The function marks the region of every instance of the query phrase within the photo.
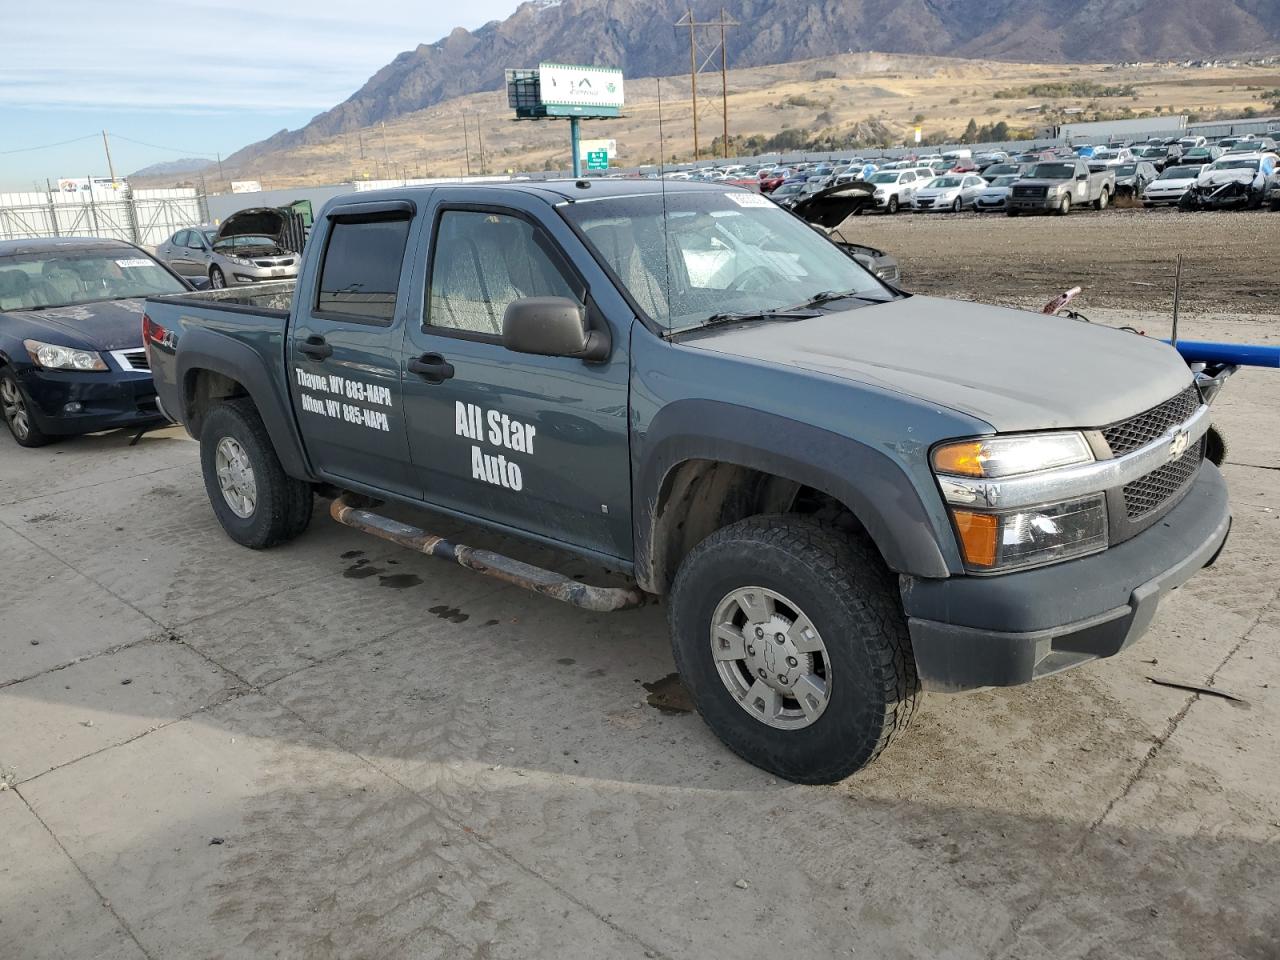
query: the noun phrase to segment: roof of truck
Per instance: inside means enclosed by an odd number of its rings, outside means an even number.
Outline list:
[[[631,196],[703,192],[722,193],[726,191],[743,189],[724,182],[709,182],[631,178],[585,178],[581,179],[534,180],[448,183],[431,185],[398,187],[342,195],[333,199],[331,203],[347,203],[410,199],[425,196],[438,189],[454,189],[512,191],[540,196],[553,204],[562,200],[572,201]]]

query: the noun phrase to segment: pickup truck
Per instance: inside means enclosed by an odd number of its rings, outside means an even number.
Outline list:
[[[1104,210],[1115,195],[1115,169],[1091,169],[1091,163],[1083,159],[1063,159],[1038,163],[1030,169],[1022,180],[1013,186],[1006,207],[1007,215],[1012,217],[1024,212],[1037,212],[1067,215],[1074,206],[1093,205],[1096,210]]]
[[[1157,341],[1069,319],[910,295],[875,277],[826,238],[760,195],[719,184],[593,180],[492,185],[445,185],[356,194],[330,201],[315,225],[296,284],[149,299],[143,329],[162,409],[199,440],[204,482],[213,511],[230,538],[252,549],[282,544],[307,529],[318,493],[337,522],[590,610],[619,610],[660,598],[666,605],[676,665],[702,717],[730,748],[758,766],[796,782],[834,782],[872,761],[910,722],[922,690],[954,691],[1027,682],[1123,650],[1145,631],[1162,596],[1216,558],[1231,525],[1224,478],[1204,454],[1210,410],[1179,354]],[[629,577],[622,586],[595,585],[444,538],[379,512],[383,503],[468,520],[588,559]]]

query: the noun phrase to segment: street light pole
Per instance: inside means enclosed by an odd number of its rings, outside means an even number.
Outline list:
[[[575,116],[569,118],[570,122],[572,161],[572,172],[575,179],[582,177],[580,153],[580,139],[579,118]]]

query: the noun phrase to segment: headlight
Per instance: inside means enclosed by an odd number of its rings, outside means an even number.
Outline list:
[[[1001,572],[1051,563],[1105,549],[1108,543],[1107,512],[1103,493],[1013,510],[981,509],[979,504],[962,504],[949,495],[949,507],[966,568],[976,572]],[[994,479],[1018,476],[1093,462],[1094,456],[1082,433],[1064,432],[986,438],[946,443],[935,448],[932,455],[933,468],[947,490],[946,477]]]
[[[1106,548],[1108,541],[1107,517],[1104,495],[1100,493],[1088,497],[1008,512],[982,512],[953,508],[952,516],[966,566],[976,572],[1001,572],[1051,563],[1096,552]]]
[[[223,255],[230,261],[238,265],[251,267],[255,265],[253,261],[239,256]]]
[[[943,444],[933,451],[933,465],[936,473],[967,477],[1000,478],[1093,461],[1094,457],[1082,434],[1070,432],[984,438]]]
[[[32,362],[46,369],[61,370],[96,371],[105,371],[109,369],[99,353],[28,339],[23,341]]]

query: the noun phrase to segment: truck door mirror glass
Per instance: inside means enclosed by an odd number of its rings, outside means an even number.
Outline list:
[[[1088,181],[1088,174],[1084,173],[1079,173],[1076,178],[1079,181]]]
[[[528,297],[515,300],[508,304],[503,315],[502,344],[512,351],[536,355],[573,357],[589,360],[604,360],[608,353],[608,337],[597,331],[589,330],[583,306],[571,298],[553,297]]]

